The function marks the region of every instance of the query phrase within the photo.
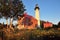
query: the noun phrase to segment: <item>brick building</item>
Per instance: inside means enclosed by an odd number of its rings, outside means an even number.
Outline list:
[[[48,22],[44,22],[43,24],[44,28],[45,28],[53,27],[53,24],[52,23],[47,21]]]
[[[20,29],[35,29],[36,28],[38,23],[37,22],[37,21],[34,17],[29,15],[25,13],[23,17],[19,17],[18,21],[18,25],[17,28]]]

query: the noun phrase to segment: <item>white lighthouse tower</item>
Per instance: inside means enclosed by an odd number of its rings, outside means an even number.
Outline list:
[[[40,9],[37,3],[34,10],[35,10],[35,17],[38,21],[38,27],[41,28],[40,25],[40,16],[39,9]]]

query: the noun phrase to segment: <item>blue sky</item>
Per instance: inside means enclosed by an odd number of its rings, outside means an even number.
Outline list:
[[[40,8],[40,19],[46,21],[53,22],[51,23],[57,24],[60,20],[60,0],[22,0],[25,6],[26,10],[26,12],[30,15],[34,16],[35,15],[34,10],[36,4],[38,4]],[[1,19],[0,22],[5,22],[5,20]]]
[[[30,15],[34,16],[35,15],[34,10],[35,4],[38,4],[40,8],[40,19],[46,21],[53,22],[51,23],[57,24],[60,20],[60,0],[22,0],[24,4],[26,9],[27,9],[26,12]]]

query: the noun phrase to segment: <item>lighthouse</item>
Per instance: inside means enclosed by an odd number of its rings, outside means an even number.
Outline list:
[[[39,11],[40,9],[38,5],[37,3],[34,10],[35,10],[35,18],[37,19],[38,23],[38,27],[41,28],[40,25],[40,15]]]

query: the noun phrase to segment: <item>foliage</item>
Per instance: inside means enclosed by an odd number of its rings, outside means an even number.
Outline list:
[[[20,15],[24,13],[25,9],[25,8],[21,0],[12,0],[14,1],[10,0],[0,0],[0,18],[1,18],[3,17],[7,19],[11,17],[12,16],[16,19],[18,15]]]
[[[60,21],[58,24],[58,27],[60,27]]]
[[[38,29],[28,30],[22,29],[24,30],[18,30],[14,32],[12,31],[8,31],[12,29],[3,29],[4,31],[4,38],[7,40],[38,40],[36,39],[41,40],[42,40],[43,37],[48,37],[46,36],[50,37],[51,35],[51,37],[55,36],[60,36],[59,33],[60,35],[60,32],[57,30],[51,29],[47,31],[48,30],[38,30],[40,29],[36,30]],[[18,32],[17,33],[17,31],[18,31]],[[16,33],[15,34],[15,32],[16,32]]]

